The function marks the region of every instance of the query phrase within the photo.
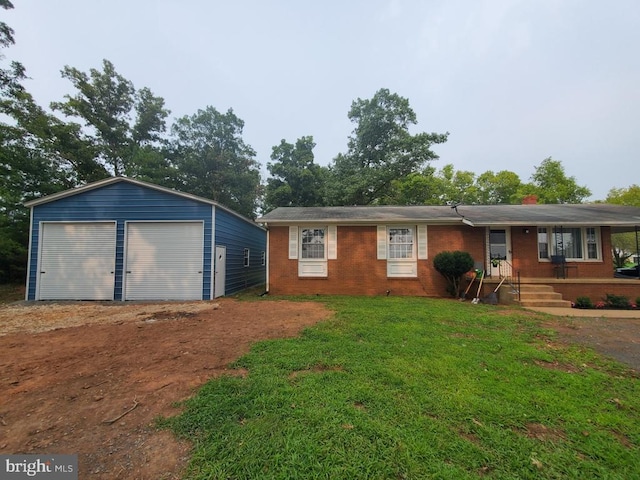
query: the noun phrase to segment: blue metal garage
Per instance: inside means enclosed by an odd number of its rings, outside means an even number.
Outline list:
[[[246,288],[264,284],[266,279],[266,231],[256,223],[213,201],[137,180],[120,177],[114,177],[28,202],[26,206],[31,208],[29,256],[26,296],[27,300],[205,300],[234,293]]]

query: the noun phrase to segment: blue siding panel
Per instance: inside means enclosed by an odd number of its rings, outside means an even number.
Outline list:
[[[256,224],[249,223],[221,209],[216,209],[215,222],[215,245],[226,246],[226,273],[225,292],[228,295],[247,288],[266,284],[266,268],[262,263],[262,256],[266,249],[266,231]],[[249,268],[244,266],[244,251],[248,247],[250,254]]]
[[[211,243],[212,231],[212,213],[213,205],[187,198],[125,182],[119,182],[32,207],[33,225],[31,234],[32,244],[30,262],[28,300],[35,300],[39,245],[40,221],[90,221],[117,220],[116,267],[114,299],[121,300],[123,296],[124,234],[126,221],[204,221],[204,253],[202,299],[210,298],[212,285],[211,272],[212,247]]]

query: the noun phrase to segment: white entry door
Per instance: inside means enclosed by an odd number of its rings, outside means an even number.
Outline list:
[[[58,223],[41,223],[40,238],[41,245],[38,276],[38,300],[113,300],[114,296],[116,235],[115,222],[62,222]]]
[[[201,300],[203,288],[203,259],[204,239],[202,222],[128,222],[126,232],[125,289],[125,300]]]
[[[510,233],[510,229],[495,229],[491,228],[488,233],[489,238],[487,243],[488,247],[488,270],[492,277],[510,277],[512,274],[512,257]]]
[[[214,298],[220,297],[225,295],[226,267],[226,247],[222,246],[216,246],[215,250],[214,275]]]

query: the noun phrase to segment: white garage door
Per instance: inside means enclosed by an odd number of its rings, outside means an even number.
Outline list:
[[[202,300],[203,272],[203,222],[129,222],[127,228],[125,275],[125,300]]]
[[[114,279],[116,233],[115,222],[99,223],[42,223],[40,239],[41,244],[39,270],[38,299],[43,300],[114,300]]]

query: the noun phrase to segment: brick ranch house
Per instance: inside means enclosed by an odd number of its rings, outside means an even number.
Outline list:
[[[394,295],[446,297],[446,280],[434,268],[433,259],[438,252],[460,250],[471,253],[477,267],[485,269],[486,277],[480,296],[489,294],[505,276],[507,280],[500,290],[500,302],[514,296],[525,304],[525,293],[539,289],[548,291],[537,304],[566,305],[580,296],[588,296],[596,303],[607,293],[627,296],[631,301],[640,296],[640,279],[615,279],[611,247],[611,234],[618,232],[637,232],[640,224],[640,208],[606,204],[524,204],[520,205],[396,206],[307,207],[279,207],[258,219],[268,230],[267,288],[270,293],[280,295],[311,294]]]

